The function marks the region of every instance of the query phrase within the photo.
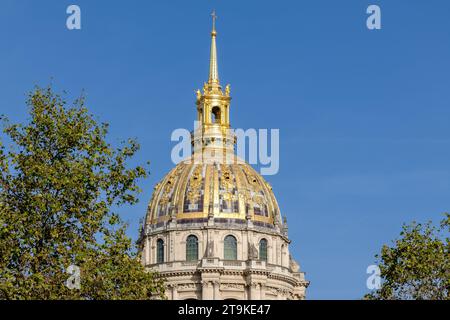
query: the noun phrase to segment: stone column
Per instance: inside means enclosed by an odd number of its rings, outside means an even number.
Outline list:
[[[178,300],[178,296],[177,285],[172,285],[171,290],[172,288],[171,292],[172,290],[172,300]]]
[[[249,247],[250,242],[253,243],[253,235],[252,231],[247,231],[249,232],[244,233],[243,238],[243,255],[241,260],[247,260],[249,257],[250,248]]]
[[[281,242],[279,238],[278,237],[275,245],[276,257],[275,264],[280,265],[282,265],[281,258]]]
[[[213,285],[214,287],[214,300],[222,300],[222,298],[220,292],[220,282],[218,281],[214,281]]]
[[[214,298],[214,290],[212,284],[212,282],[208,281],[203,281],[202,284],[202,300],[213,300]]]
[[[150,264],[150,241],[148,236],[145,236],[145,258],[144,265]]]
[[[260,287],[260,300],[264,300],[265,298],[265,292],[266,288],[265,288],[266,286],[261,284]]]
[[[285,244],[284,243],[281,247],[281,264],[283,267],[287,267],[288,265],[288,260],[289,258],[287,254],[287,245]]]
[[[153,237],[149,239],[150,253],[150,259],[149,263],[152,264],[156,262],[155,245],[155,241]]]
[[[251,283],[249,287],[249,299],[252,300],[261,300],[261,287],[259,283]]]
[[[268,254],[270,254],[270,257],[268,262],[272,264],[276,264],[276,253],[277,249],[276,244],[276,239],[277,238],[273,237],[272,238],[269,245],[270,251],[269,249]]]
[[[173,232],[168,232],[167,235],[167,245],[168,243],[167,250],[167,261],[170,262],[175,260],[174,257],[174,251],[173,249],[174,245]]]

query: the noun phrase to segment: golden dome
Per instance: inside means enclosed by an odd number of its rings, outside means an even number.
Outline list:
[[[191,159],[179,163],[161,182],[156,185],[148,209],[146,224],[162,224],[170,220],[176,219],[178,223],[187,222],[199,222],[206,221],[210,218],[218,219],[233,219],[237,223],[252,220],[255,224],[271,228],[276,224],[280,223],[280,211],[271,187],[267,181],[248,164],[242,161],[231,164],[222,164],[218,162],[208,163],[194,163]]]
[[[192,139],[193,155],[188,159],[179,163],[161,182],[156,185],[149,205],[146,220],[146,224],[161,226],[166,222],[175,220],[179,223],[192,223],[206,221],[210,219],[226,219],[218,221],[226,222],[229,218],[238,223],[250,221],[257,225],[272,228],[277,225],[281,227],[280,211],[270,185],[246,162],[237,158],[234,153],[236,138],[235,134],[230,130],[229,115],[231,97],[229,84],[223,92],[220,84],[217,60],[215,21],[215,14],[213,14],[213,30],[211,34],[210,63],[208,82],[203,85],[203,92],[196,90],[197,120],[200,124],[192,133]]]

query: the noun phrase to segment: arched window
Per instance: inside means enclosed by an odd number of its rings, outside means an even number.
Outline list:
[[[267,240],[265,239],[261,239],[259,243],[259,259],[267,262]]]
[[[225,237],[224,242],[224,259],[227,260],[237,260],[237,241],[235,237],[231,235],[229,235]]]
[[[190,235],[187,237],[186,246],[186,261],[194,261],[198,260],[198,238],[194,235]]]
[[[157,242],[157,263],[163,263],[164,261],[164,241],[162,239],[158,239]]]
[[[216,106],[212,108],[212,123],[220,123],[221,121],[221,111],[219,107]]]

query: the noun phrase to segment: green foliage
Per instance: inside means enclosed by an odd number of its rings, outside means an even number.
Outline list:
[[[146,170],[140,166],[129,169],[127,163],[139,149],[137,142],[131,139],[119,149],[113,149],[105,140],[108,129],[108,124],[98,124],[86,110],[84,96],[78,99],[69,107],[66,101],[49,87],[44,89],[38,88],[29,95],[27,103],[30,109],[30,119],[26,125],[11,124],[4,118],[4,133],[12,141],[8,151],[0,141],[0,299],[146,299],[154,295],[163,297],[163,283],[151,272],[146,272],[132,243],[125,233],[125,225],[113,210],[123,205],[133,205],[138,201],[137,195],[140,191],[136,183],[138,179],[146,177]],[[70,275],[66,272],[69,265],[77,265],[81,271],[81,289],[69,289],[65,284]]]
[[[392,247],[386,245],[382,246],[381,254],[376,256],[378,260],[383,281],[380,289],[364,297],[368,299],[382,299],[423,300],[427,299],[436,300],[449,299],[450,281],[450,257],[449,253],[450,245],[449,233],[450,223],[450,215],[446,213],[446,218],[442,220],[440,226],[436,227],[429,222],[425,224],[412,223],[411,225],[404,225],[399,239],[395,241]]]

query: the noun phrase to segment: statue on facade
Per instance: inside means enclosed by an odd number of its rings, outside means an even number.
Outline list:
[[[231,92],[230,84],[227,84],[225,90],[225,94],[226,96],[230,96],[230,90]]]
[[[258,258],[258,251],[254,244],[250,243],[248,245],[248,259],[251,260],[257,260]]]
[[[209,240],[207,244],[206,250],[205,254],[207,258],[211,258],[214,257],[214,242],[213,240]]]
[[[289,255],[289,265],[292,272],[298,272],[300,269],[300,267],[296,260],[291,256],[293,255]]]

